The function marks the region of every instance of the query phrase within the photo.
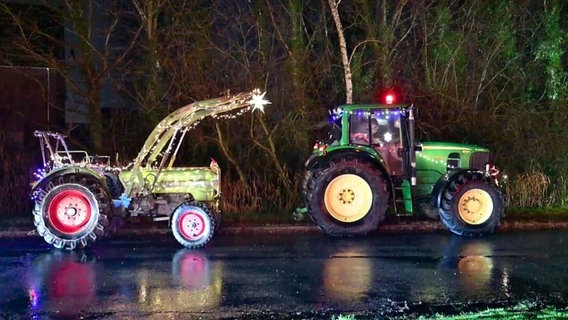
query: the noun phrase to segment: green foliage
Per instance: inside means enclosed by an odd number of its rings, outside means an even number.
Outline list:
[[[542,63],[545,67],[546,81],[546,97],[552,101],[559,101],[566,100],[568,93],[568,86],[566,82],[568,74],[563,66],[563,59],[565,43],[565,31],[561,29],[561,23],[560,2],[552,1],[549,3],[545,3],[545,6],[543,15],[544,37],[538,46],[535,55],[535,60]]]
[[[548,203],[547,199],[548,189],[550,185],[550,178],[540,170],[537,168],[531,168],[526,171],[518,174],[512,180],[507,183],[506,188],[508,207],[528,207],[530,208],[542,206],[546,206]]]
[[[506,208],[506,214],[507,218],[516,221],[530,221],[549,222],[553,224],[559,222],[557,223],[568,221],[568,206],[562,207],[539,207],[535,208],[519,207]]]
[[[526,319],[568,319],[568,310],[564,309],[559,309],[552,307],[542,307],[533,303],[520,303],[512,308],[499,308],[489,309],[479,312],[468,312],[458,315],[449,315],[437,314],[430,316],[421,316],[416,319],[424,320],[428,319],[435,320],[465,320],[488,319],[519,319],[517,320]]]

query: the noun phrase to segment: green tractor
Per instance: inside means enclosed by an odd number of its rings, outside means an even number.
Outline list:
[[[89,156],[88,152],[69,150],[65,136],[56,132],[36,131],[35,136],[39,138],[43,159],[43,167],[36,171],[36,180],[32,186],[33,214],[37,233],[49,244],[57,248],[72,250],[87,247],[120,226],[112,222],[128,217],[142,216],[151,217],[155,221],[169,221],[174,236],[179,243],[188,248],[198,248],[204,246],[212,237],[215,230],[219,228],[221,217],[219,207],[221,179],[220,168],[214,160],[207,167],[174,167],[176,156],[184,139],[190,136],[189,131],[205,117],[234,117],[244,111],[262,109],[268,103],[258,89],[249,92],[232,95],[228,94],[218,98],[193,103],[177,109],[160,122],[151,133],[135,159],[127,165],[111,164],[109,156]]]
[[[504,214],[503,177],[492,163],[490,150],[479,146],[444,142],[415,142],[414,125],[415,105],[392,104],[381,104],[345,105],[335,109],[331,112],[327,139],[315,144],[313,152],[306,162],[306,171],[302,186],[302,190],[307,211],[312,221],[324,232],[333,236],[364,235],[376,229],[384,220],[390,207],[396,216],[421,214],[441,221],[454,234],[469,236],[492,233],[499,224]]]

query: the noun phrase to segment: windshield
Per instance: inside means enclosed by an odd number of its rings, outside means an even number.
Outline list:
[[[359,112],[352,114],[349,119],[350,133],[350,142],[355,144],[372,145],[380,147],[395,146],[400,146],[401,129],[400,126],[400,115],[399,111],[393,111],[386,109],[378,109],[371,114],[367,113]]]
[[[386,112],[383,110],[377,110],[371,118],[372,138],[372,143],[378,145],[382,147],[392,145],[400,145],[401,130],[400,121],[400,114],[397,112]]]

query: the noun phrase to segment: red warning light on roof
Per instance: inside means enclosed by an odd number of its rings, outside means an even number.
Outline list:
[[[385,87],[383,88],[379,88],[376,92],[374,98],[375,101],[380,104],[392,105],[399,104],[403,101],[403,97],[402,93],[399,88],[395,87]]]

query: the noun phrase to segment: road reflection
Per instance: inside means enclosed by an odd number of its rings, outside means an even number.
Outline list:
[[[141,272],[138,276],[139,292],[138,303],[144,308],[151,310],[199,311],[203,311],[216,310],[221,305],[223,285],[222,276],[222,266],[220,263],[212,264],[204,252],[185,249],[181,249],[174,255],[171,266],[172,286],[151,287],[148,282],[144,280],[147,276],[146,272]]]
[[[96,301],[96,275],[94,266],[95,262],[89,259],[86,254],[79,252],[72,252],[52,251],[52,252],[38,256],[34,262],[32,275],[28,290],[30,311],[33,316],[41,311],[48,310],[52,310],[57,313],[59,318],[74,318],[81,310],[95,305]]]
[[[223,287],[221,263],[212,263],[204,252],[181,249],[174,254],[171,263],[171,269],[159,269],[147,268],[142,259],[126,268],[117,268],[116,261],[111,265],[103,263],[104,258],[98,257],[91,253],[53,251],[39,256],[33,260],[32,271],[27,290],[30,317],[34,318],[41,314],[55,315],[59,318],[77,319],[85,312],[92,312],[104,306],[113,313],[131,312],[133,310],[145,310],[151,313],[166,310],[174,312],[187,312],[217,310],[221,304]],[[129,278],[134,280],[134,283],[120,281]]]
[[[482,238],[465,238],[456,236],[442,239],[440,250],[442,254],[435,259],[428,252],[402,247],[395,248],[371,246],[366,242],[351,242],[331,254],[323,262],[323,267],[321,272],[323,297],[325,302],[340,306],[355,306],[379,299],[404,300],[413,297],[417,299],[431,300],[460,298],[473,299],[489,295],[496,289],[501,290],[503,285],[499,284],[501,275],[493,260],[494,248],[490,240]]]
[[[493,251],[493,246],[488,240],[480,238],[466,238],[454,236],[449,241],[444,251],[444,255],[440,260],[438,265],[441,270],[449,271],[458,276],[459,284],[457,290],[466,296],[479,296],[492,290],[492,282],[494,275]]]
[[[352,304],[360,302],[368,296],[369,291],[372,287],[373,283],[373,262],[364,246],[350,246],[342,249],[336,252],[324,261],[323,270],[323,289],[327,298],[339,304]]]
[[[496,305],[507,305],[532,299],[555,306],[566,306],[568,276],[564,272],[568,257],[566,246],[568,235],[566,231],[550,232],[502,234],[481,238],[462,238],[440,233],[388,235],[376,234],[366,238],[329,239],[323,235],[307,235],[272,237],[261,235],[220,237],[214,246],[197,251],[182,249],[168,237],[157,237],[141,243],[137,239],[123,238],[84,252],[68,252],[46,249],[31,239],[0,243],[0,319],[181,319],[250,316],[255,319],[274,318],[279,314],[308,316],[312,314],[325,315],[329,320],[331,311],[346,314],[380,314],[386,317],[407,312],[458,310]]]

